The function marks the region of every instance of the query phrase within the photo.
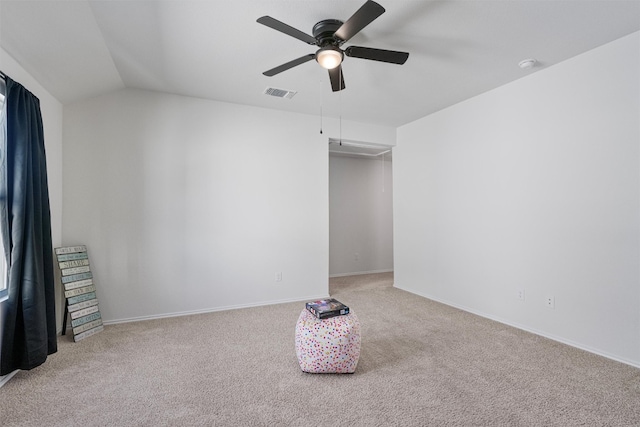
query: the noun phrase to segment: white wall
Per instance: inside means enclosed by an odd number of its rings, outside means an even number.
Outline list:
[[[39,98],[43,122],[46,155],[52,228],[52,239],[54,247],[60,246],[62,231],[62,132],[63,110],[62,105],[11,57],[4,49],[0,48],[0,69],[15,81],[21,84]],[[56,292],[59,296],[56,301],[57,325],[60,330],[62,323],[63,298],[59,281],[56,280]],[[4,304],[0,302],[0,330],[2,326],[2,320],[4,316],[2,312]],[[0,377],[0,384],[3,378]]]
[[[329,159],[329,270],[331,276],[389,271],[393,271],[393,227],[392,204],[392,160],[347,157],[331,155]]]
[[[164,94],[133,90],[125,90],[65,107],[64,134],[64,211],[63,232],[65,244],[87,244],[103,319],[112,322],[321,297],[328,295],[328,175],[327,136],[336,132],[337,124],[325,119],[325,134],[319,134],[317,117]],[[359,124],[342,123],[350,137],[367,140],[376,129],[366,130]],[[282,273],[282,282],[275,281],[277,271]]]
[[[640,59],[640,33],[636,33],[399,128],[397,146],[394,150],[394,202],[395,286],[557,339],[640,367]],[[555,309],[545,307],[546,296],[555,296]],[[525,289],[525,301],[517,299],[517,290]]]

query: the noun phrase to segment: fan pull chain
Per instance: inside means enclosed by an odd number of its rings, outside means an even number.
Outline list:
[[[339,93],[339,108],[340,112],[339,123],[339,127],[340,146],[342,146],[342,90],[340,90]],[[342,69],[340,66],[339,75],[339,86],[341,89],[342,81]]]
[[[320,96],[321,100],[320,105],[320,134],[323,134],[323,103],[322,84],[322,80],[320,80],[320,86],[319,84],[320,90]]]

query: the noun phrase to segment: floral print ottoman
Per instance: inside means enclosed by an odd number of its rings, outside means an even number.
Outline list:
[[[352,312],[346,315],[341,315],[319,320],[305,308],[301,312],[296,325],[295,344],[298,361],[302,371],[310,373],[354,373],[359,359],[361,343],[360,324],[356,315]]]

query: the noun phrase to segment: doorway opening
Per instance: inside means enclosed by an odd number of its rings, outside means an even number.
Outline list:
[[[337,277],[386,272],[393,271],[392,146],[356,141],[329,139],[329,277]]]

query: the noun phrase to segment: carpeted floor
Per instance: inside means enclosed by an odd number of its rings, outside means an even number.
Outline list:
[[[42,367],[19,373],[0,390],[0,425],[7,426],[313,426],[331,425],[390,426],[640,426],[640,370],[392,288],[393,274],[374,274],[331,279],[330,294],[351,307],[362,324],[362,352],[356,373],[348,375],[317,375],[300,372],[294,350],[295,323],[304,303],[295,303],[107,326],[101,333],[75,344],[67,337],[60,337],[59,350]]]

